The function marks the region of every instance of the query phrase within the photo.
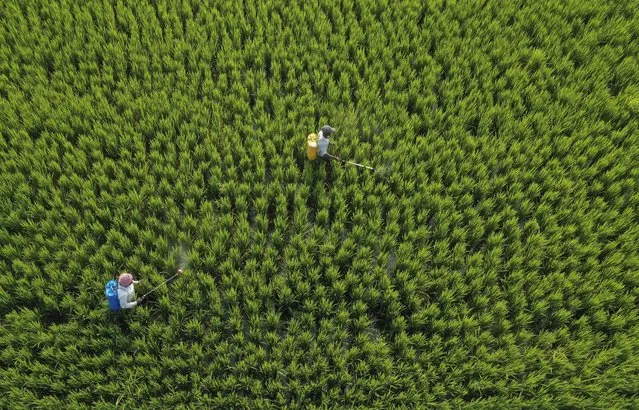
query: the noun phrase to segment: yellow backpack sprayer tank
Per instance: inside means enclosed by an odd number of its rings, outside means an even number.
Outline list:
[[[318,146],[317,144],[318,138],[317,134],[313,133],[312,133],[308,135],[307,140],[307,155],[308,159],[312,161],[316,159],[317,157]]]

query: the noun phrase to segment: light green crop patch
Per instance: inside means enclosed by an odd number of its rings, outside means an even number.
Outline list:
[[[0,1],[0,380],[0,408],[454,408],[635,408],[638,381],[639,189],[639,36],[636,5],[631,2],[376,1],[340,0],[242,2],[234,0],[32,2]],[[136,308],[112,316],[105,299],[104,284],[125,270],[141,280],[135,292],[148,297]],[[307,136],[331,124],[330,154],[373,169],[307,158]],[[163,283],[179,267],[186,268],[179,280]]]

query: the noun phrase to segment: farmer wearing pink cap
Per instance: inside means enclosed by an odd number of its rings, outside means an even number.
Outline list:
[[[132,273],[122,273],[119,277],[119,283],[117,291],[121,309],[125,309],[132,308],[138,305],[143,299],[143,297],[135,299],[135,292],[134,285],[140,282],[133,279]]]

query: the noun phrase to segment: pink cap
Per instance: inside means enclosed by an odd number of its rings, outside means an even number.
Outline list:
[[[129,273],[124,273],[119,276],[119,284],[125,287],[130,285],[133,281],[133,278],[131,274]]]

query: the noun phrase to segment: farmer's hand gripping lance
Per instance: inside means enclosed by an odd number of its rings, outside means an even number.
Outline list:
[[[141,297],[141,299],[143,299],[147,297],[147,296],[155,291],[160,287],[170,281],[177,276],[183,273],[183,268],[179,268],[177,271],[177,273],[164,281],[160,284],[152,289]]]

